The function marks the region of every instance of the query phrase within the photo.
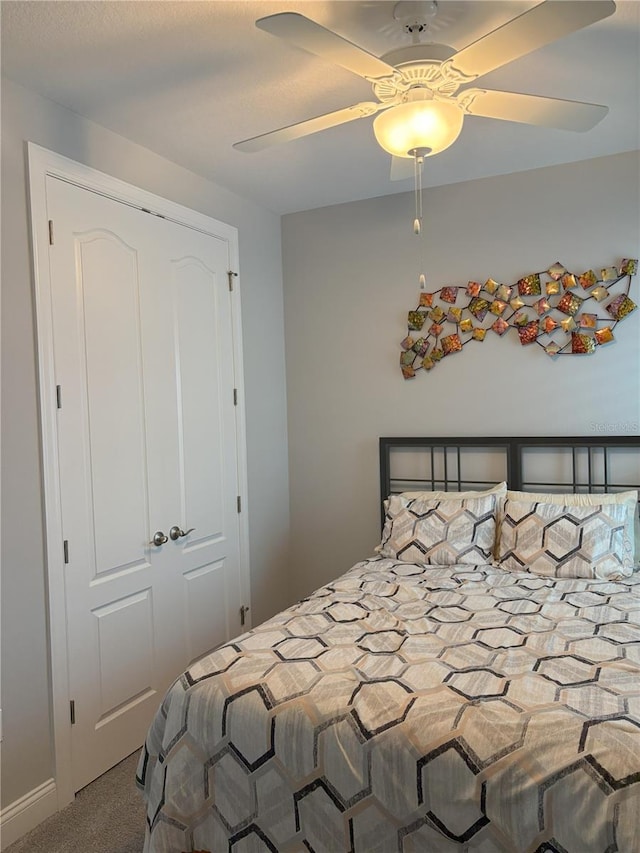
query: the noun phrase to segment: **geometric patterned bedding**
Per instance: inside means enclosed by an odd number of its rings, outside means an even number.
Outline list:
[[[149,732],[138,767],[138,783],[145,793],[148,819],[145,853],[276,851],[280,853],[449,853],[457,850],[491,853],[640,851],[640,574],[618,582],[548,578],[486,566],[423,567],[380,557],[363,562],[301,602],[212,653],[181,676],[168,693]]]

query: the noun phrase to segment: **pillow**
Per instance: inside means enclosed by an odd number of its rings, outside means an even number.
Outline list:
[[[482,565],[491,561],[494,546],[498,497],[495,492],[479,498],[448,499],[444,498],[428,499],[409,499],[401,495],[391,496],[388,502],[381,544],[375,550],[383,556],[408,562],[440,566],[462,564]]]
[[[506,491],[506,499],[530,501],[536,501],[567,506],[587,506],[617,504],[622,504],[627,507],[628,513],[625,528],[625,535],[630,542],[635,564],[640,564],[640,519],[638,503],[638,490],[628,490],[623,492],[611,493],[571,493],[567,494],[551,493],[537,493],[513,491]]]
[[[504,498],[507,490],[507,482],[502,482],[485,490],[475,491],[476,490],[458,491],[443,491],[439,490],[431,491],[410,491],[401,493],[400,496],[408,500],[413,499],[429,500],[442,499],[460,499],[482,497],[494,494],[499,498]],[[386,514],[388,507],[388,498],[383,505]]]
[[[629,541],[625,534],[628,511],[626,505],[611,503],[600,505],[572,506],[536,501],[515,500],[506,498],[497,549],[497,557],[500,567],[554,577],[614,580],[629,576],[633,570],[633,559]]]
[[[502,482],[485,490],[475,491],[476,490],[458,491],[427,491],[403,492],[401,496],[411,500],[416,498],[426,500],[441,499],[460,499],[482,497],[493,494],[495,494],[499,497],[505,497],[507,490],[507,482]]]

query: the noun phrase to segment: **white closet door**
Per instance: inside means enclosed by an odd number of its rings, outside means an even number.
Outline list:
[[[55,225],[55,241],[50,250],[56,382],[61,390],[58,429],[63,536],[69,547],[65,574],[69,681],[75,716],[72,732],[72,773],[76,791],[141,745],[149,723],[168,685],[191,662],[240,631],[239,530],[232,321],[228,283],[229,247],[226,241],[171,222],[49,176],[47,180],[47,210]]]

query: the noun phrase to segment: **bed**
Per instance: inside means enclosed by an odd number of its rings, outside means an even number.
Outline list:
[[[195,663],[170,688],[148,733],[136,775],[147,805],[146,853],[222,852],[409,853],[566,851],[570,853],[636,853],[640,847],[640,595],[637,489],[640,485],[640,437],[592,436],[583,438],[380,438],[382,536],[376,552],[315,593]]]

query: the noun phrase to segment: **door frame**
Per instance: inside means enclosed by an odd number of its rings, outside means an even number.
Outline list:
[[[67,650],[63,536],[58,452],[57,397],[53,342],[53,326],[49,256],[49,222],[47,213],[46,178],[53,177],[212,236],[227,240],[229,248],[229,269],[233,283],[230,293],[232,319],[234,382],[237,393],[235,420],[239,493],[242,497],[242,511],[239,515],[239,561],[241,601],[249,603],[250,595],[247,464],[238,239],[237,228],[141,189],[27,141],[28,175],[36,324],[37,358],[41,435],[46,588],[48,613],[50,684],[50,709],[53,755],[58,811],[74,800],[71,772],[71,736],[69,674]]]

